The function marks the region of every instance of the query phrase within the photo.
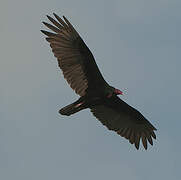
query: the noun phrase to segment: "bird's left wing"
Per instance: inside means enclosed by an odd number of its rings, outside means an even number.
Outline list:
[[[143,115],[135,109],[130,106],[123,101],[118,97],[117,96],[113,96],[113,97],[105,99],[100,105],[96,105],[91,107],[91,111],[96,118],[101,121],[103,125],[104,125],[110,130],[116,131],[119,135],[128,139],[131,144],[135,144],[135,148],[139,149],[140,139],[142,139],[142,142],[145,149],[147,149],[147,140],[152,146],[153,144],[152,138],[156,139],[156,136],[154,132],[156,129],[149,121],[145,119]]]
[[[59,66],[63,72],[64,77],[75,92],[81,96],[84,96],[89,89],[93,89],[98,88],[105,85],[106,83],[99,70],[97,65],[91,52],[82,39],[78,33],[74,28],[70,22],[63,16],[64,20],[55,14],[54,13],[55,19],[49,16],[47,16],[53,25],[49,24],[50,23],[43,22],[45,26],[46,26],[54,32],[54,33],[42,30],[43,33],[47,36],[46,40],[49,42],[55,57],[57,58]]]

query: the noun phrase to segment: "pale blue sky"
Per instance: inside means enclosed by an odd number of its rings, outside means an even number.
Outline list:
[[[181,124],[180,115],[181,85],[180,81],[181,75],[180,69],[181,65],[181,0],[154,0],[150,1],[142,0],[119,0],[111,1],[93,0],[89,1],[83,0],[53,0],[49,1],[35,0],[18,0],[14,1],[4,0],[0,4],[0,20],[1,24],[0,43],[0,84],[0,180],[41,180],[60,179],[65,180],[120,179],[149,180],[153,179],[178,180],[180,176],[181,159],[180,130]],[[40,22],[47,21],[46,14],[50,15],[54,12],[61,16],[65,15],[79,32],[86,43],[93,53],[101,71],[108,82],[113,86],[122,90],[125,94],[122,98],[128,103],[141,111],[158,130],[156,140],[153,147],[149,146],[146,152],[142,147],[138,152],[128,141],[109,131],[87,110],[81,112],[69,117],[65,117],[58,114],[59,109],[79,98],[68,86],[61,73],[48,45],[40,31],[45,28]]]

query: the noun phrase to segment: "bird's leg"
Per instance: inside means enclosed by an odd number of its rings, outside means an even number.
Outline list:
[[[84,102],[81,102],[76,105],[74,106],[77,108],[81,106]]]
[[[78,102],[79,103],[75,105],[75,108],[78,108],[83,105],[84,106],[88,106],[92,104],[92,103],[96,103],[96,101],[97,101],[101,98],[97,97],[94,97],[94,98],[87,101],[88,100],[82,100]]]

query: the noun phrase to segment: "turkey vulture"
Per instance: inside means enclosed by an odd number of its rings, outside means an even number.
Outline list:
[[[104,79],[99,69],[91,52],[78,33],[64,15],[62,20],[59,16],[54,13],[55,18],[47,16],[52,24],[44,22],[42,23],[54,32],[50,32],[43,30],[40,31],[47,36],[46,39],[49,42],[55,57],[57,58],[59,66],[63,73],[65,79],[66,79],[70,86],[80,97],[77,101],[63,108],[59,112],[60,114],[69,116],[79,111],[84,109],[89,108],[95,117],[104,125],[110,130],[116,131],[119,135],[128,139],[131,144],[134,144],[137,149],[139,149],[140,139],[142,140],[143,145],[146,150],[147,148],[147,140],[152,146],[153,144],[152,138],[156,139],[156,136],[154,132],[156,129],[142,114],[132,107],[120,99],[117,95],[122,95],[122,91],[119,90],[109,85]]]

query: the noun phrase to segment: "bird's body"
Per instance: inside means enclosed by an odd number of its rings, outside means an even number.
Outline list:
[[[152,138],[156,138],[154,131],[156,128],[139,112],[135,109],[130,106],[120,99],[117,95],[121,95],[123,92],[109,85],[104,79],[99,69],[91,52],[73,26],[63,15],[64,21],[58,16],[55,13],[54,15],[57,20],[54,19],[49,16],[47,16],[49,20],[53,23],[53,25],[43,22],[48,28],[55,32],[55,33],[48,32],[43,30],[41,31],[47,36],[46,40],[49,42],[55,57],[57,58],[59,66],[63,72],[64,77],[70,85],[71,87],[80,97],[77,101],[65,107],[60,110],[60,114],[69,116],[79,111],[84,109],[89,108],[95,117],[101,121],[108,129],[116,131],[120,135],[124,137],[130,141],[130,143],[134,144],[137,149],[139,148],[140,139],[142,139],[142,142],[145,149],[147,149],[147,141],[152,145]]]

